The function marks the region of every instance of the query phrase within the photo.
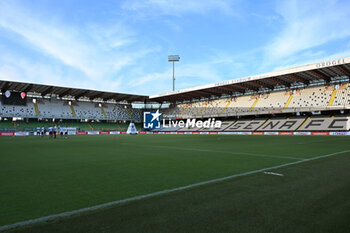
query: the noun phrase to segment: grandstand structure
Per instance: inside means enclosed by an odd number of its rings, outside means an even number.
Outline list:
[[[54,124],[79,128],[81,130],[107,130],[111,129],[118,130],[125,130],[128,126],[127,122],[133,121],[137,122],[141,122],[142,111],[132,107],[131,103],[136,102],[144,103],[148,98],[147,96],[117,93],[73,88],[8,81],[0,81],[0,87],[2,97],[6,91],[17,92],[24,92],[26,95],[26,104],[22,105],[6,105],[0,100],[0,131],[31,131],[38,126],[43,127],[47,127]]]
[[[143,111],[153,104],[163,113],[163,118],[176,120],[193,118],[202,119],[214,118],[222,120],[224,124],[219,128],[205,131],[237,132],[288,131],[349,131],[350,89],[350,58],[343,58],[333,60],[311,64],[263,74],[236,79],[149,96],[117,93],[19,82],[5,81],[0,81],[1,96],[7,91],[25,92],[28,98],[26,106],[16,106],[0,104],[1,129],[12,125],[16,128],[16,123],[11,123],[12,119],[28,119],[24,122],[50,121],[53,119],[61,121],[85,122],[85,130],[92,130],[94,122],[101,122],[105,124],[134,122],[141,123]],[[188,128],[174,128],[160,129],[160,131],[199,132],[206,129]],[[134,104],[142,105],[142,108],[135,108]],[[163,108],[169,104],[169,108]]]
[[[171,102],[171,107],[163,113],[163,117],[167,119],[187,119],[191,118],[204,119],[211,118],[222,119],[224,123],[221,128],[208,130],[207,131],[230,132],[293,131],[349,131],[350,87],[349,81],[350,73],[350,58],[343,58],[268,73],[191,88],[150,96],[150,101]],[[186,132],[199,132],[206,129],[190,128],[174,129],[174,130]],[[173,129],[162,129],[165,132]]]

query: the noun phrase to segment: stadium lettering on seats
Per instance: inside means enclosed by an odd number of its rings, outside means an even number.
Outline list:
[[[349,120],[345,119],[334,119],[331,123],[328,128],[333,129],[343,129],[346,124],[346,122]],[[335,125],[338,123],[336,122],[342,122],[341,125],[337,125],[339,126]]]
[[[246,126],[245,125],[244,129],[253,129],[253,127],[252,126],[257,124],[261,124],[261,122],[251,122]]]
[[[273,122],[268,122],[268,124],[267,124],[262,128],[265,129],[269,127],[270,129],[274,129],[278,124],[279,126],[280,121],[277,121],[276,124],[273,124]]]
[[[325,120],[311,120],[307,126],[304,128],[307,129],[310,127],[315,126],[321,126],[324,121]]]
[[[287,127],[287,129],[290,129],[298,122],[294,120],[295,121],[286,121],[283,125],[278,128],[281,129],[284,127]]]
[[[242,127],[245,123],[246,122],[238,122],[230,129],[238,129]]]

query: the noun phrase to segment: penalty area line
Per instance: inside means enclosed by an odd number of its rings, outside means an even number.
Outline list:
[[[258,173],[281,168],[302,163],[315,160],[329,157],[350,152],[350,150],[346,150],[323,155],[317,156],[310,158],[292,162],[270,167],[251,171],[233,175],[224,177],[201,182],[179,187],[156,192],[124,199],[84,208],[51,215],[23,221],[12,224],[0,226],[0,231],[9,230],[15,228],[34,224],[57,219],[76,215],[113,206],[134,201],[158,196],[178,191],[181,191],[205,185],[212,184],[228,180],[233,178],[245,176]]]

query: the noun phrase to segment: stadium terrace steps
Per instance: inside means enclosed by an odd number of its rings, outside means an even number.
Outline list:
[[[341,85],[337,91],[333,104],[335,106],[341,106],[350,105],[350,85],[348,84],[343,84],[345,85]]]
[[[70,107],[73,117],[76,117],[77,116],[75,111],[73,105],[70,105]]]
[[[104,110],[103,106],[100,107],[102,113],[105,118],[107,118],[107,116]]]
[[[220,114],[224,114],[224,113],[229,106],[230,106],[231,102],[232,101],[228,101],[228,102],[224,108],[220,113]]]
[[[189,107],[189,105],[186,105],[182,112],[181,111],[180,116],[182,116]]]
[[[38,116],[39,116],[40,112],[39,113],[38,103],[36,102],[34,103],[35,115]]]
[[[350,91],[349,82],[338,86],[314,86],[295,90],[292,95],[291,90],[276,91],[269,93],[261,94],[258,99],[254,96],[250,95],[245,95],[234,97],[227,97],[216,99],[194,102],[190,104],[186,103],[175,104],[170,108],[165,110],[164,117],[168,116],[173,119],[178,118],[204,118],[209,117],[213,118],[221,117],[251,115],[258,115],[288,113],[332,110],[337,109],[349,109],[350,105]],[[17,117],[23,118],[70,119],[79,119],[116,121],[117,120],[142,122],[142,110],[129,107],[125,109],[126,104],[118,104],[104,103],[103,108],[98,107],[96,103],[87,101],[72,101],[71,106],[67,100],[51,99],[38,99],[35,105],[29,97],[27,106],[15,106],[3,105],[0,101],[0,117],[8,118]]]
[[[195,102],[191,104],[185,103],[176,104],[168,111],[172,118],[180,117],[193,118],[200,116],[205,117],[233,116],[244,115],[260,115],[269,114],[288,113],[304,111],[310,112],[313,111],[320,111],[334,109],[329,106],[341,108],[342,109],[350,105],[350,90],[349,83],[344,84],[340,84],[336,91],[334,86],[314,86],[292,90],[274,91],[270,93],[261,94],[258,99],[252,95],[245,95],[234,97],[214,99]],[[203,110],[202,106],[206,105],[207,107]]]
[[[208,107],[209,103],[207,103],[200,111],[197,115],[198,116],[200,116],[207,107]]]
[[[127,112],[131,119],[133,119],[133,117],[129,109],[127,108],[126,107],[126,112]]]
[[[328,106],[333,106],[334,101],[337,93],[337,91],[335,88],[332,93],[331,97],[329,101]]]
[[[289,105],[293,98],[294,94],[291,94],[288,99],[285,105],[284,104],[284,109],[287,109]]]
[[[103,108],[106,115],[105,117],[100,108],[94,102],[84,101],[72,101],[71,106],[70,106],[68,101],[56,99],[38,99],[35,105],[31,99],[28,99],[28,104],[25,106],[3,105],[1,100],[0,102],[0,117],[9,118],[15,117],[24,118],[40,118],[53,119],[51,118],[70,120],[70,119],[107,120],[113,121],[118,120],[123,120],[128,121],[133,120],[136,122],[140,122],[142,118],[142,110],[138,109],[129,108],[130,115],[125,109],[126,104],[121,104],[105,103]],[[71,108],[74,108],[75,116]]]
[[[249,110],[249,112],[253,112],[252,111],[258,102],[259,101],[259,97],[258,99],[257,97],[253,104]]]

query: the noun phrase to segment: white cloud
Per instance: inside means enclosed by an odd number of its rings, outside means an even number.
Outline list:
[[[143,15],[169,15],[180,16],[183,14],[193,13],[202,14],[206,13],[210,11],[219,11],[226,14],[234,14],[233,6],[236,1],[230,0],[188,0],[184,1],[170,0],[129,0],[124,2],[122,6],[123,9],[137,12]]]
[[[131,38],[131,33],[121,25],[115,25],[114,23],[112,28],[87,25],[83,25],[79,27],[68,26],[63,23],[55,22],[50,21],[50,17],[46,19],[36,17],[35,14],[30,14],[21,8],[2,3],[0,7],[0,26],[17,34],[24,38],[40,52],[51,56],[66,65],[84,72],[89,79],[96,80],[101,79],[107,74],[115,72],[128,65],[138,58],[140,54],[152,52],[152,49],[145,49],[139,48],[132,51],[122,52],[123,48],[135,42],[135,38]]]
[[[15,81],[60,86],[78,88],[83,88],[95,90],[115,91],[121,87],[122,81],[121,79],[108,80],[108,82],[100,82],[97,84],[93,82],[83,82],[82,79],[77,79],[76,77],[81,74],[71,71],[62,70],[59,66],[52,64],[47,64],[16,56],[10,54],[6,54],[6,56],[0,57],[0,80]]]
[[[203,61],[203,62],[187,64],[176,63],[175,67],[176,89],[180,89],[217,82],[234,78],[226,75],[222,70],[234,72],[235,69],[242,68],[242,64],[238,62],[231,57],[223,54],[216,54]],[[169,68],[161,72],[156,72],[132,78],[132,80],[126,85],[132,90],[142,89],[146,94],[154,94],[166,92],[172,90],[172,68],[170,63]],[[221,69],[224,65],[225,69]]]
[[[282,26],[282,30],[272,39],[272,42],[265,47],[266,59],[268,63],[272,63],[278,60],[295,54],[299,52],[319,46],[331,41],[348,37],[350,34],[348,23],[350,20],[350,4],[338,1],[323,0],[316,3],[315,1],[308,1],[295,0],[291,1],[278,1],[277,11],[283,18],[284,22]]]
[[[97,25],[86,25],[82,24],[78,26],[68,24],[54,17],[46,16],[22,8],[18,5],[13,5],[4,2],[0,2],[0,27],[18,35],[26,44],[20,44],[28,51],[14,53],[11,49],[6,47],[0,48],[1,74],[2,79],[57,85],[63,85],[75,87],[116,91],[120,90],[122,81],[118,76],[121,69],[133,65],[141,58],[160,49],[159,47],[147,47],[143,44],[137,44],[136,34],[121,23],[116,22],[110,23],[110,26],[105,24]],[[34,59],[32,53],[40,57],[42,64]]]
[[[284,65],[274,67],[274,70],[280,70],[304,65],[317,63],[323,61],[327,61],[340,58],[349,57],[350,55],[350,49],[348,49],[341,52],[331,54],[327,54],[321,51],[311,55],[313,56],[306,56],[301,59],[297,59],[294,57],[292,57],[285,62]]]

